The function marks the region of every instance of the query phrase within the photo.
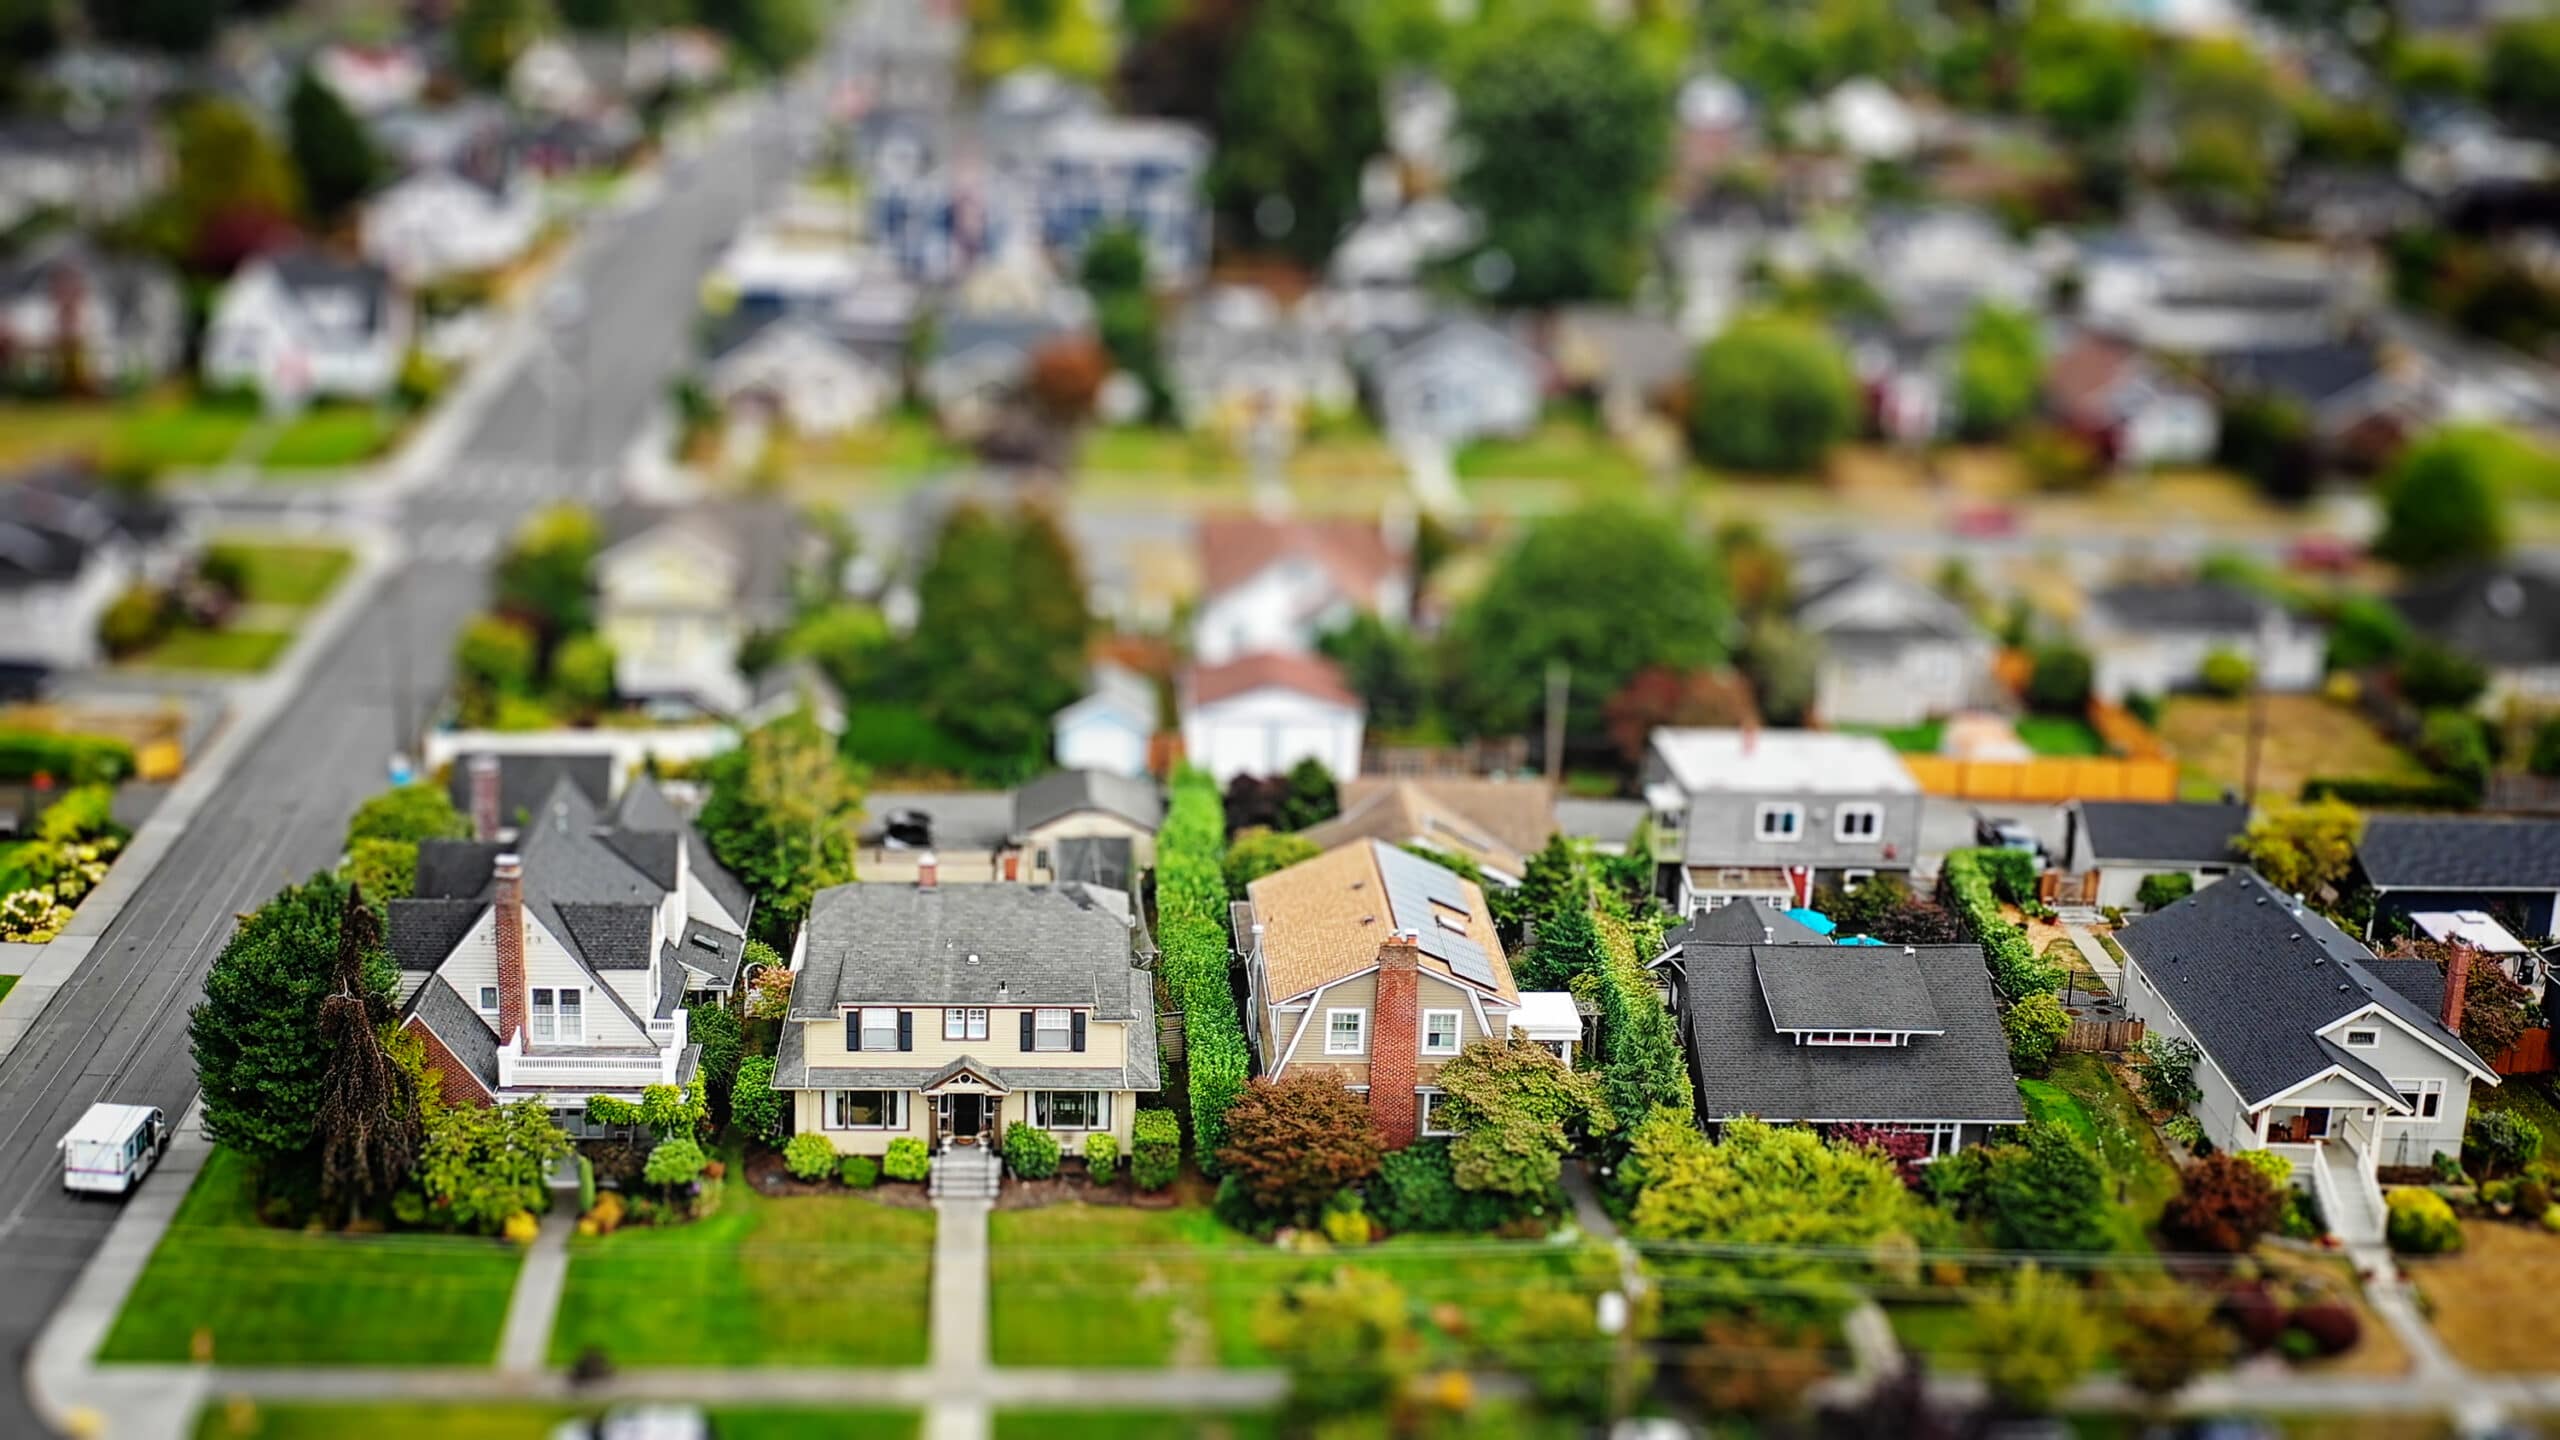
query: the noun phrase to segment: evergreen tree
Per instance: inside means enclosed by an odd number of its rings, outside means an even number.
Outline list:
[[[1281,246],[1308,263],[1321,262],[1357,215],[1361,169],[1385,143],[1381,77],[1371,49],[1362,42],[1354,0],[1263,0],[1252,8],[1216,91],[1219,149],[1209,180],[1211,195],[1233,233]]]
[[[333,219],[346,213],[371,190],[381,175],[382,164],[363,125],[334,90],[307,67],[297,74],[287,102],[288,148],[311,214],[320,219]]]
[[[1570,903],[1549,917],[1541,918],[1534,941],[1515,966],[1515,980],[1523,990],[1554,991],[1567,990],[1574,977],[1598,969],[1607,956],[1601,936],[1587,907]]]
[[[1092,618],[1086,607],[1084,583],[1072,548],[1052,512],[1027,505],[1005,516],[972,503],[951,512],[918,585],[919,620],[907,646],[914,694],[928,720],[982,756],[982,771],[991,779],[1016,778],[1040,765],[1049,739],[1049,717],[1081,693]]]
[[[349,886],[341,914],[335,992],[322,1002],[318,1030],[326,1061],[318,1126],[322,1147],[321,1192],[354,1217],[388,1196],[408,1175],[418,1152],[421,1120],[415,1083],[386,1050],[380,1028],[391,1020],[389,999],[366,985],[366,960],[381,953],[381,923],[358,889]]]

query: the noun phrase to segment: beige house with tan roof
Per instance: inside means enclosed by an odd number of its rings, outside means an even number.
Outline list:
[[[1251,1036],[1260,1073],[1277,1079],[1301,1067],[1315,1067],[1366,1093],[1378,1125],[1391,1148],[1446,1131],[1433,1124],[1438,1066],[1478,1039],[1507,1040],[1522,1002],[1481,889],[1456,875],[1383,841],[1363,839],[1255,881],[1233,913],[1237,949],[1246,961]]]
[[[1278,519],[1247,515],[1213,515],[1201,521],[1198,533],[1202,588],[1192,627],[1193,653],[1203,664],[1214,665],[1258,652],[1301,653],[1312,650],[1318,637],[1364,612],[1401,625],[1412,608],[1414,586],[1408,525],[1394,516],[1374,525],[1348,519]]]
[[[1555,787],[1545,780],[1468,777],[1423,779],[1378,777],[1351,780],[1340,787],[1341,811],[1333,818],[1299,833],[1326,850],[1361,839],[1420,846],[1463,858],[1475,864],[1488,879],[1507,886],[1521,883],[1527,857],[1543,848],[1556,831]]]

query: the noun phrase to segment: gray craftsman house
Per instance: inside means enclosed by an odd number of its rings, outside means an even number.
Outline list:
[[[1682,915],[1753,896],[1786,906],[1805,906],[1818,885],[1850,889],[1879,874],[1907,878],[1918,846],[1924,796],[1904,763],[1882,739],[1843,732],[1743,729],[1660,729],[1649,743],[1643,793],[1655,821],[1656,853],[1667,858],[1660,888]]]
[[[2236,849],[2250,818],[2250,807],[2241,803],[2105,801],[2075,801],[2067,810],[2063,869],[2080,877],[2083,901],[2093,905],[2134,908],[2143,883],[2157,875],[2183,874],[2197,890],[2230,873],[2241,862]]]
[[[2351,1244],[2380,1241],[2385,1223],[2378,1168],[2428,1165],[2437,1154],[2459,1154],[2472,1085],[2499,1083],[2489,1064],[2458,1037],[2470,958],[2461,951],[2450,972],[2425,959],[2385,960],[2245,867],[2223,881],[2133,923],[2117,935],[2128,957],[2122,993],[2129,1010],[2155,1034],[2186,1038],[2202,1052],[2194,1077],[2202,1096],[2189,1108],[2211,1143],[2225,1149],[2269,1149],[2293,1162],[2293,1182],[2314,1192],[2333,1232]]]

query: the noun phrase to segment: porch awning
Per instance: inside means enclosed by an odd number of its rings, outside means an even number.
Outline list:
[[[949,1093],[1008,1094],[1008,1087],[999,1080],[991,1068],[982,1065],[971,1057],[963,1056],[949,1063],[930,1077],[918,1088],[924,1095],[933,1096]]]

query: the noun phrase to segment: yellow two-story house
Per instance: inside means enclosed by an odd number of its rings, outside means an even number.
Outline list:
[[[943,885],[929,860],[913,882],[852,883],[818,891],[792,960],[796,981],[776,1064],[776,1088],[793,1093],[794,1129],[827,1136],[841,1153],[880,1154],[898,1136],[916,1136],[939,1148],[992,1144],[1017,1120],[1051,1132],[1073,1152],[1091,1132],[1110,1132],[1126,1150],[1140,1094],[1160,1089],[1153,973],[1139,967],[1142,945],[1127,893],[1086,885]]]

